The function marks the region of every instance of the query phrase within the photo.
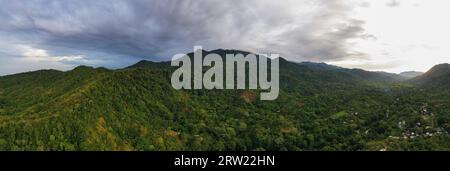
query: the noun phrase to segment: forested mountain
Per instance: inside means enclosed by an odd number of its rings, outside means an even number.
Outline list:
[[[410,80],[409,82],[418,85],[430,88],[441,88],[445,90],[449,89],[450,83],[450,65],[448,64],[439,64],[430,69],[429,71],[424,74]]]
[[[259,90],[176,90],[171,87],[170,79],[173,69],[168,62],[158,62],[142,61],[125,69],[113,70],[81,66],[67,72],[45,70],[0,77],[0,150],[450,150],[450,94],[448,90],[448,75],[440,74],[444,67],[440,66],[421,77],[404,82],[405,78],[399,75],[344,68],[321,63],[296,63],[280,59],[280,94],[278,99],[273,101],[259,101]],[[446,91],[441,92],[419,86],[431,80],[434,85],[441,85]],[[211,52],[221,54],[246,52],[230,50],[216,50]]]

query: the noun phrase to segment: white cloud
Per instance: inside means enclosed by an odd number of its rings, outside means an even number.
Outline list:
[[[9,51],[0,51],[0,75],[5,75],[23,72],[32,71],[43,69],[55,69],[64,71],[69,70],[81,64],[95,64],[97,61],[91,61],[82,55],[67,55],[59,56],[51,55],[44,49],[35,48],[31,46],[27,45],[14,45],[0,44],[3,47]]]
[[[355,40],[352,47],[357,50],[368,54],[369,58],[356,61],[348,60],[332,62],[341,66],[350,66],[372,70],[380,70],[398,73],[411,70],[426,71],[436,64],[450,62],[450,25],[446,20],[446,16],[450,16],[450,12],[448,8],[450,1],[444,0],[429,0],[425,1],[415,0],[396,0],[395,2],[401,5],[392,8],[386,5],[386,1],[371,1],[370,6],[362,7],[356,7],[352,15],[356,18],[365,22],[364,29],[367,34],[373,35],[377,39]]]
[[[35,61],[48,62],[70,62],[87,63],[89,62],[84,56],[80,55],[60,56],[50,56],[47,52],[46,50],[42,49],[33,48],[25,46],[23,56],[27,59]]]

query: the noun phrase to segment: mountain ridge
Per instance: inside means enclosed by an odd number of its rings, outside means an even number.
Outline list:
[[[407,86],[386,74],[354,69],[348,69],[325,64],[285,62],[280,62],[280,97],[273,101],[259,101],[257,95],[261,90],[174,90],[170,84],[171,70],[165,69],[168,63],[142,62],[132,67],[114,70],[81,66],[66,72],[51,70],[45,70],[0,77],[0,150],[68,150],[119,150],[123,151],[136,150],[227,150],[242,151],[261,150],[278,151],[291,150],[295,151],[308,150],[421,150],[425,149],[448,150],[450,138],[447,134],[450,129],[450,97],[445,94],[424,90],[419,91],[414,87]]]
[[[306,61],[297,63],[298,62],[295,62],[289,61],[280,56],[281,62],[282,63],[286,63],[286,62],[299,64],[300,65],[304,65],[315,66],[319,68],[338,69],[352,70],[361,72],[372,73],[379,73],[389,77],[398,77],[395,79],[404,79],[400,76],[402,75],[392,73],[384,72],[377,72],[369,71],[362,69],[352,69],[340,67],[332,65],[325,63],[320,63],[310,62]],[[162,69],[160,68],[170,67],[170,61],[166,61],[156,62],[143,59],[129,66],[123,68],[121,69],[138,68],[145,67],[158,68]],[[217,49],[209,51],[203,50],[203,54],[204,56],[211,53],[215,53],[220,55],[223,56],[226,54],[245,54],[243,55],[251,54],[251,52],[241,51],[243,50],[223,49]],[[86,69],[90,68],[92,69],[95,67],[83,65],[80,65],[69,71],[72,71],[78,69],[82,69],[82,68]],[[98,67],[94,69],[111,70],[104,67]],[[8,75],[0,76],[0,78],[3,77],[12,75],[23,74],[21,73],[15,73],[17,74],[12,74]],[[25,73],[29,73],[41,71],[46,71],[44,70],[38,70],[34,71],[24,72]],[[195,52],[190,52],[192,53],[187,53],[188,56],[192,57],[194,53]],[[50,69],[49,70],[58,71],[60,70]],[[64,71],[59,71],[62,72]]]
[[[425,73],[410,80],[409,79],[409,83],[424,87],[443,88],[447,88],[450,84],[450,64],[446,63],[442,63],[444,64],[440,64],[436,65],[429,70]]]

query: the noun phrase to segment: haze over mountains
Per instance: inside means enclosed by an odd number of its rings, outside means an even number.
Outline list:
[[[413,78],[421,75],[425,73],[422,72],[412,71],[405,71],[407,72],[403,72],[398,75],[400,75],[407,78]]]
[[[280,64],[280,95],[276,101],[259,101],[258,90],[174,90],[170,83],[171,73],[175,68],[169,66],[169,62],[158,62],[142,61],[123,69],[113,70],[80,66],[70,71],[43,70],[0,77],[0,150],[449,150],[450,144],[450,95],[449,84],[450,72],[448,64],[437,65],[423,75],[410,79],[400,75],[380,72],[371,72],[358,69],[350,69],[319,63],[295,63],[281,59]],[[242,51],[220,50],[210,51],[219,54],[234,53],[242,53]]]

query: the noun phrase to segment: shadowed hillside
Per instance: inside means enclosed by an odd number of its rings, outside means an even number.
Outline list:
[[[409,82],[420,86],[432,88],[440,88],[447,89],[450,85],[450,65],[448,64],[439,64],[430,69],[429,71],[424,74],[412,79]]]

